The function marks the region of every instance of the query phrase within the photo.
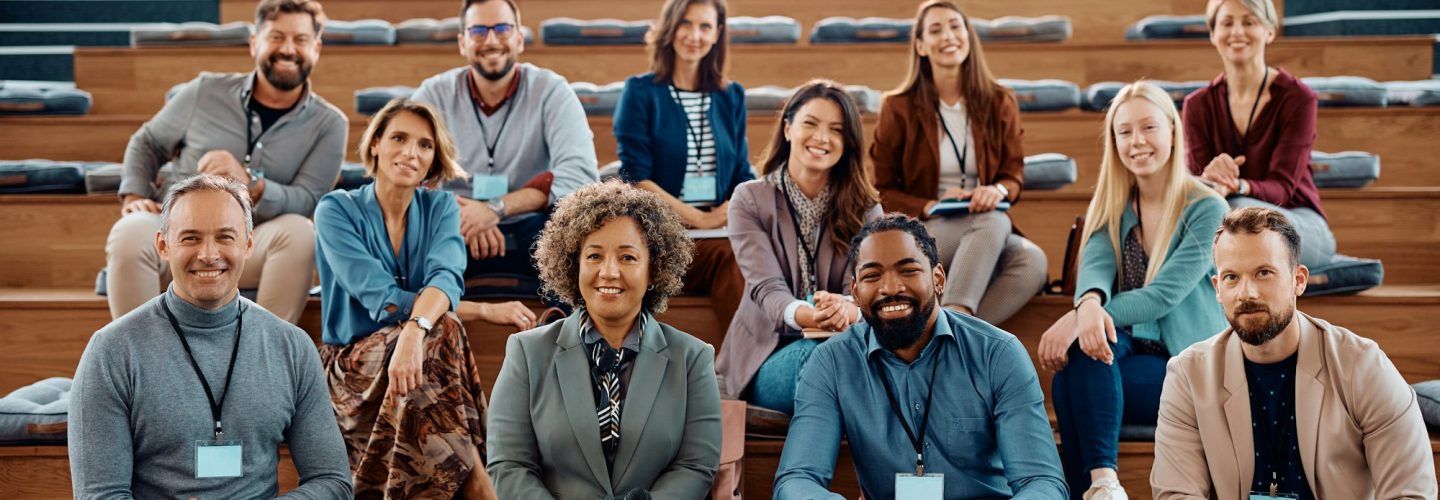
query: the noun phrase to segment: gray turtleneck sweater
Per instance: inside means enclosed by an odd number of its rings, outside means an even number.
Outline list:
[[[311,499],[350,498],[352,490],[346,452],[334,415],[317,350],[305,332],[241,297],[216,310],[205,310],[181,300],[171,289],[94,333],[77,368],[69,417],[69,452],[74,498],[274,498],[277,494],[278,446],[288,444],[301,484],[283,498]],[[243,477],[195,479],[195,441],[213,439],[213,423],[208,399],[161,305],[162,300],[176,316],[199,366],[219,400],[235,339],[237,310],[243,313],[243,330],[233,377],[222,408],[224,439],[243,442]]]

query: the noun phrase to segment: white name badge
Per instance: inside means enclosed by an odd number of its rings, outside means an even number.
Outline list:
[[[1278,493],[1275,495],[1270,495],[1259,492],[1252,492],[1248,495],[1250,500],[1287,500],[1299,498],[1298,495],[1282,493]]]
[[[507,194],[509,185],[507,177],[496,175],[475,175],[472,179],[472,199],[486,201],[502,197]]]
[[[932,500],[942,500],[944,496],[944,485],[943,474],[927,474],[923,476],[907,473],[896,473],[895,498],[899,499]]]
[[[682,190],[682,201],[687,203],[700,202],[714,202],[718,199],[717,182],[716,177],[712,175],[707,175],[703,176],[688,176],[685,178]]]
[[[202,440],[196,442],[195,467],[195,478],[206,478],[241,477],[243,468],[242,442],[234,440],[220,441]]]

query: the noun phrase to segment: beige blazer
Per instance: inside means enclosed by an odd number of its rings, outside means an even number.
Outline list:
[[[1430,443],[1414,392],[1375,342],[1324,321],[1298,312],[1301,330],[1296,380],[1296,425],[1304,473],[1317,499],[1435,499],[1438,491]],[[1253,479],[1254,452],[1250,406],[1240,339],[1230,329],[1196,344],[1170,360],[1161,398],[1151,483],[1154,499],[1207,498],[1234,500],[1246,499]]]
[[[601,446],[588,358],[581,336],[583,308],[564,320],[509,337],[505,358],[490,399],[487,434],[488,469],[500,499],[606,499],[637,488],[649,491],[655,499],[703,499],[709,492],[720,460],[722,435],[720,395],[713,370],[714,348],[645,314],[640,353],[636,357],[621,412],[621,442],[612,468],[606,463]]]

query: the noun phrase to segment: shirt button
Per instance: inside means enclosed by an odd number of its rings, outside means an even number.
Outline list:
[[[921,409],[921,405],[918,403],[914,403],[913,408],[918,411],[919,410]]]

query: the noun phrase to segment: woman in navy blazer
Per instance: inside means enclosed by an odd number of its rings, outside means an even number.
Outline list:
[[[615,115],[614,128],[623,179],[657,195],[692,229],[713,229],[726,227],[728,202],[737,185],[754,177],[749,161],[744,88],[724,76],[725,59],[728,53],[725,0],[667,0],[650,38],[651,72],[628,78]],[[685,278],[685,293],[710,295],[718,321],[728,326],[739,306],[744,281],[727,240],[717,238],[696,240],[696,258]]]

